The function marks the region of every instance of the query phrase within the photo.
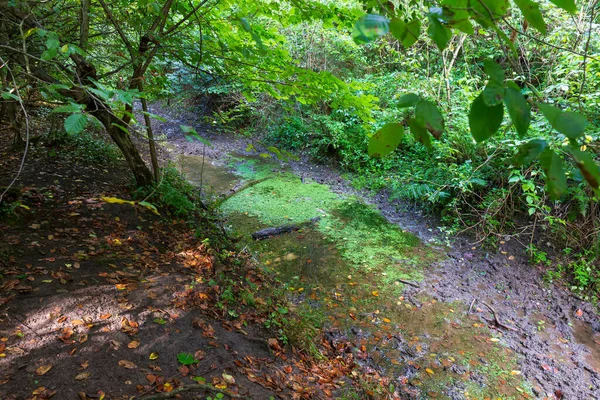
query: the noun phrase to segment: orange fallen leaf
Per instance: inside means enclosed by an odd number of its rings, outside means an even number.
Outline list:
[[[379,296],[379,292],[376,290],[375,290],[371,292],[373,296],[377,297]]]
[[[35,372],[36,372],[37,375],[41,376],[46,374],[53,366],[52,364],[46,364],[48,365],[43,365],[37,368]]]
[[[429,368],[426,368],[425,370],[428,374],[433,375],[435,374],[433,370]]]
[[[126,360],[120,360],[118,363],[119,366],[129,369],[132,369],[137,368],[137,365],[134,363],[130,361]]]
[[[134,340],[130,342],[127,346],[128,348],[133,349],[137,348],[140,344],[140,342],[136,340]]]
[[[75,380],[79,381],[88,379],[90,376],[90,372],[83,372],[75,376]]]
[[[580,317],[584,314],[583,313],[582,309],[578,309],[575,314],[579,317]]]
[[[107,314],[101,314],[100,317],[101,320],[105,320],[111,318],[112,315],[109,313],[105,313]]]

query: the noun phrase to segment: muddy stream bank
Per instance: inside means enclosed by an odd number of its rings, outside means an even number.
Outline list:
[[[543,398],[600,399],[600,321],[594,307],[572,297],[561,288],[545,284],[539,271],[525,260],[509,243],[495,255],[459,241],[450,247],[441,244],[434,226],[419,214],[399,208],[381,196],[369,197],[355,191],[333,168],[312,164],[306,160],[282,162],[245,151],[248,143],[244,139],[211,133],[205,134],[213,146],[204,148],[200,142],[187,142],[179,133],[179,124],[200,125],[184,115],[167,115],[167,123],[158,124],[157,131],[167,137],[166,154],[205,195],[225,199],[220,207],[230,230],[241,238],[240,246],[253,252],[260,262],[280,277],[296,309],[321,326],[332,346],[343,341],[352,343],[351,349],[365,374],[376,373],[390,377],[395,392],[402,398],[496,399]],[[268,227],[302,223],[318,217],[317,221],[298,230],[257,242],[250,237],[253,232]]]

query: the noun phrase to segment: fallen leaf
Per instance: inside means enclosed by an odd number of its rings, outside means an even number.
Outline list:
[[[88,379],[90,376],[90,372],[82,372],[75,376],[75,380],[80,381]]]
[[[149,359],[151,360],[155,360],[159,358],[159,356],[157,352],[153,352],[149,355]]]
[[[134,349],[136,348],[140,345],[140,341],[134,340],[133,340],[126,346],[130,349]]]
[[[224,372],[223,371],[222,376],[223,380],[229,384],[235,384],[235,380],[234,377]]]
[[[426,368],[425,370],[428,374],[433,375],[435,374],[433,370],[429,368]]]
[[[137,368],[137,365],[134,363],[130,361],[126,360],[120,360],[118,363],[119,366],[129,369],[133,369]]]
[[[379,296],[379,292],[376,290],[375,290],[371,292],[373,296],[377,297]]]
[[[510,370],[510,375],[514,376],[522,374],[521,373],[521,371],[516,370],[512,370],[511,372]]]
[[[53,366],[52,364],[46,364],[48,365],[43,365],[37,368],[35,372],[36,372],[37,375],[41,376],[46,374]]]
[[[575,314],[579,317],[580,317],[584,314],[583,313],[582,309],[578,309]]]

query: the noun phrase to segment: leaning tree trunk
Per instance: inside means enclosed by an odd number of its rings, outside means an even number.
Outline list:
[[[154,182],[152,173],[144,162],[129,135],[117,127],[113,126],[106,127],[109,135],[119,148],[124,156],[126,162],[135,177],[137,184],[141,187],[150,185]]]
[[[100,108],[91,97],[87,96],[87,101],[93,103],[95,110],[90,113],[99,120],[103,124],[106,129],[108,134],[118,147],[123,155],[128,166],[132,172],[139,187],[150,186],[153,182],[153,177],[152,173],[141,157],[137,149],[131,139],[129,133],[120,128],[125,124],[118,118],[117,118],[110,108],[105,103]],[[84,100],[82,103],[87,104]]]

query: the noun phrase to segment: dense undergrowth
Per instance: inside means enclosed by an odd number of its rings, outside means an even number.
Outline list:
[[[561,152],[568,165],[568,190],[558,201],[550,199],[545,190],[545,175],[538,162],[519,166],[512,161],[520,145],[533,137],[545,138],[559,152],[568,142],[564,137],[553,135],[546,121],[535,108],[528,136],[520,139],[505,117],[501,135],[477,145],[469,132],[469,105],[484,85],[483,60],[491,58],[513,70],[513,78],[526,96],[563,106],[578,104],[590,122],[582,146],[597,154],[599,134],[600,62],[596,59],[587,60],[591,72],[586,79],[585,88],[581,89],[581,56],[567,51],[559,52],[530,38],[519,38],[521,65],[513,65],[499,47],[482,47],[460,35],[454,37],[449,48],[439,57],[430,43],[422,42],[408,50],[402,50],[396,42],[384,39],[363,47],[354,44],[348,33],[312,23],[286,32],[290,50],[300,65],[315,70],[327,70],[343,78],[361,95],[377,98],[377,107],[372,114],[375,124],[367,124],[353,110],[335,106],[335,97],[310,105],[277,100],[264,96],[250,103],[235,85],[217,83],[208,88],[212,101],[219,99],[214,118],[219,119],[231,129],[262,140],[264,144],[306,155],[316,161],[337,164],[345,171],[355,187],[373,192],[385,192],[391,200],[412,204],[441,217],[443,231],[449,235],[468,233],[478,243],[495,247],[509,239],[517,241],[526,249],[533,263],[548,267],[548,281],[565,276],[571,287],[583,296],[594,295],[600,290],[600,270],[597,264],[597,255],[600,248],[599,221],[599,202],[566,152]],[[384,158],[371,158],[367,153],[368,140],[373,131],[388,122],[402,121],[405,126],[410,112],[398,102],[405,93],[416,93],[439,104],[447,117],[445,134],[429,148],[416,141],[412,135],[405,135],[397,151]],[[553,10],[554,30],[547,40],[563,47],[579,48],[584,45],[579,36],[573,34],[573,23],[558,23],[560,14]],[[600,40],[591,37],[590,49],[599,50]]]

